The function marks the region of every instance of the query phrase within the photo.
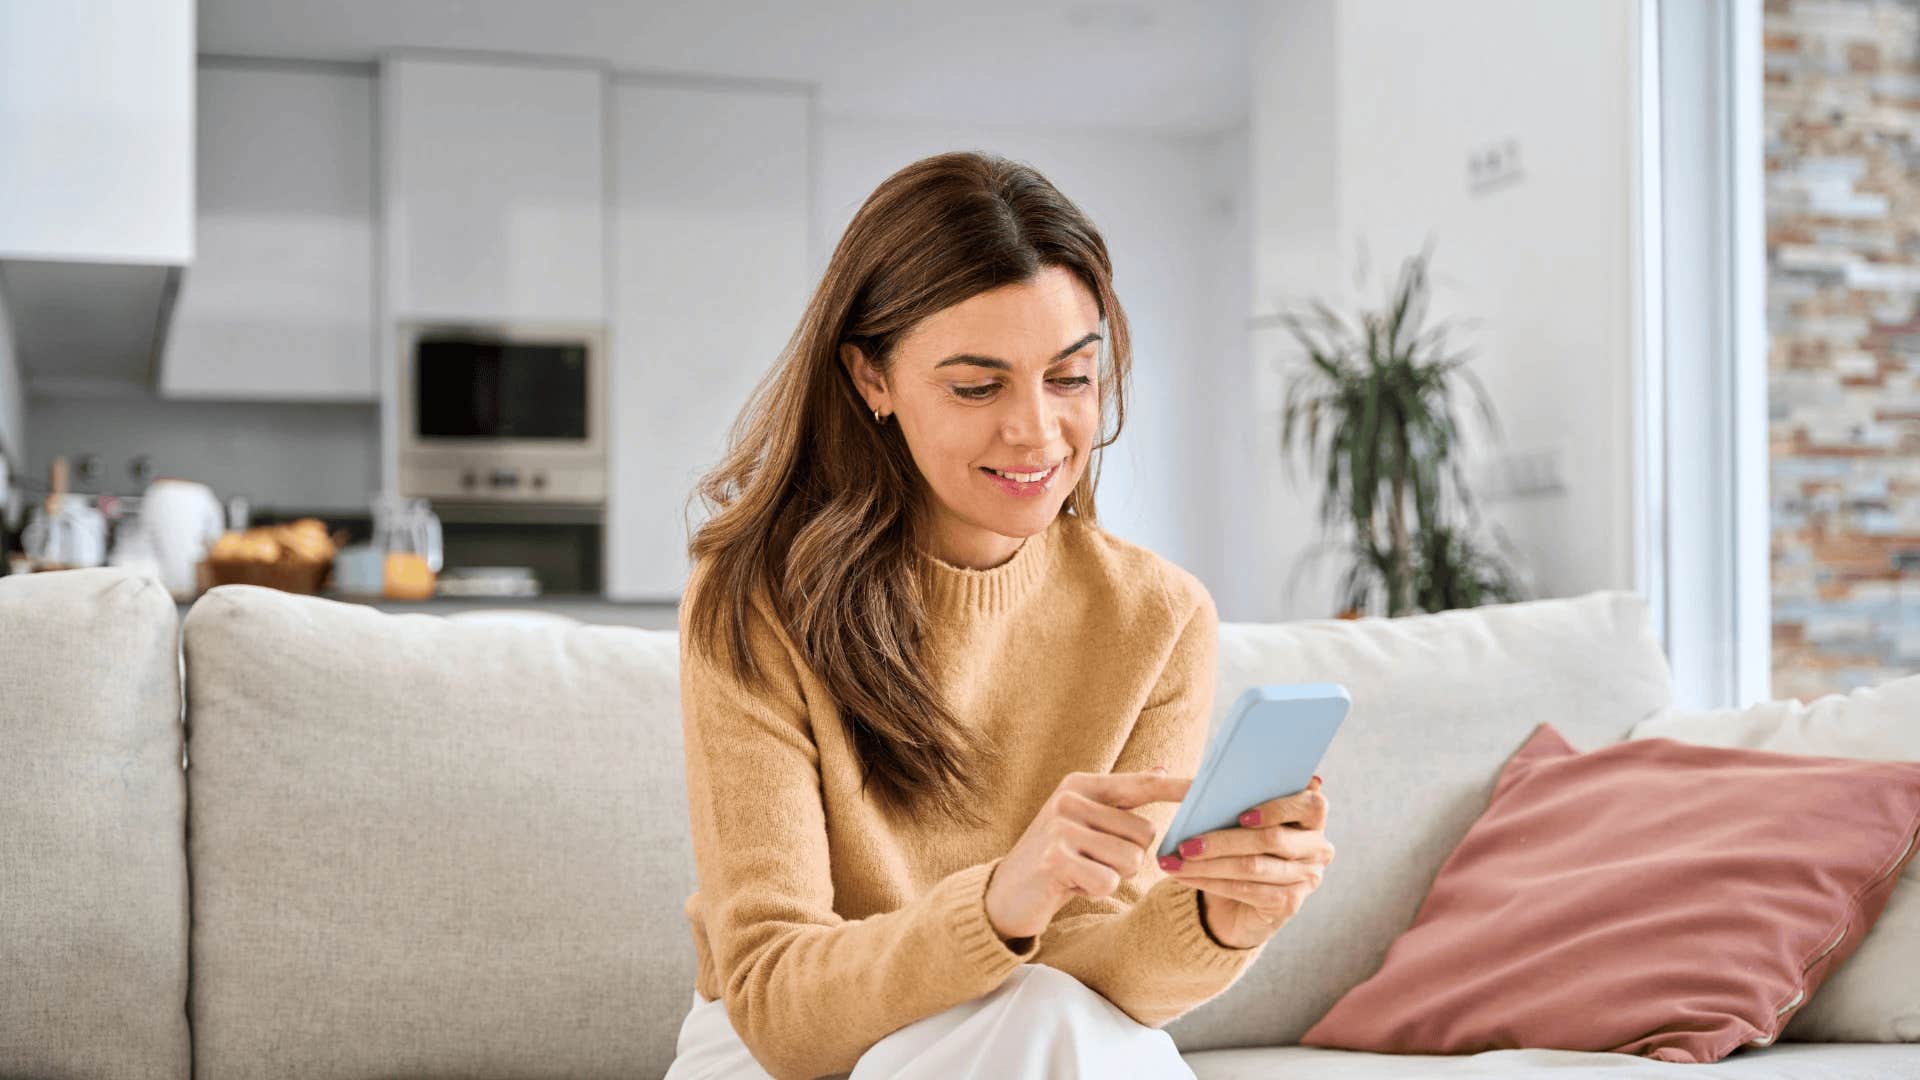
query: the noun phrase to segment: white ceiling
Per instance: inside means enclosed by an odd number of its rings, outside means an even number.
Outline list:
[[[1113,128],[1210,133],[1245,121],[1249,89],[1247,48],[1250,0],[1164,0],[1106,3],[1047,0],[824,0],[804,3],[731,0],[199,0],[199,48],[204,53],[367,62],[392,49],[431,48],[592,59],[619,71],[787,80],[817,85],[819,110],[829,116],[891,117],[1031,128]]]

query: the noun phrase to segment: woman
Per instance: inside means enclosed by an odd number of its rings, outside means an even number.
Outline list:
[[[1208,592],[1190,573],[1097,527],[1095,458],[1119,433],[1130,347],[1104,241],[1080,210],[1030,167],[988,155],[949,152],[907,166],[876,189],[847,228],[793,339],[734,427],[727,456],[699,487],[712,512],[689,544],[693,567],[680,617],[684,744],[698,890],[685,902],[700,967],[671,1078],[1103,1074],[1191,1076],[1161,1025],[1229,987],[1318,883],[1334,851],[1325,839],[1326,800],[1315,785],[1184,847],[1192,857],[1157,867],[1150,858],[1204,750],[1216,675],[1217,613]]]

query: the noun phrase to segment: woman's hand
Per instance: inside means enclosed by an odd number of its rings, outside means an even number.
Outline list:
[[[1041,934],[1057,911],[1075,895],[1106,897],[1144,865],[1156,836],[1156,826],[1143,816],[1129,812],[1132,808],[1160,801],[1180,801],[1192,783],[1191,778],[1176,778],[1152,771],[1108,774],[1077,772],[1064,777],[1019,839],[995,869],[984,898],[990,923],[1003,939],[1017,939]]]
[[[1160,864],[1173,876],[1201,890],[1205,924],[1216,939],[1231,947],[1250,948],[1263,942],[1289,920],[1318,887],[1335,851],[1324,835],[1328,804],[1317,775],[1304,791],[1259,805],[1242,816],[1242,826],[1201,834],[1181,843],[1180,855],[1163,857]]]

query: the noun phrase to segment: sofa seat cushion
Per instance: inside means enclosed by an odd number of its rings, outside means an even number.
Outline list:
[[[1420,1080],[1427,1077],[1480,1078],[1546,1078],[1550,1080],[1674,1080],[1857,1080],[1920,1077],[1920,1046],[1897,1044],[1779,1044],[1765,1048],[1745,1048],[1715,1063],[1668,1063],[1627,1054],[1539,1049],[1509,1049],[1466,1055],[1395,1055],[1295,1046],[1198,1051],[1182,1055],[1199,1080],[1267,1080],[1278,1077],[1311,1077],[1315,1080]]]

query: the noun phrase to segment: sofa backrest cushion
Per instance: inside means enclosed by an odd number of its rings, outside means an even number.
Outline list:
[[[90,568],[0,577],[0,861],[0,1076],[187,1079],[191,1066],[187,1015],[189,925],[177,606],[157,581],[117,568]]]
[[[192,1011],[200,1072],[209,1078],[269,1069],[322,1077],[380,1076],[404,1062],[411,1071],[535,1076],[658,1075],[666,1069],[691,995],[695,961],[681,904],[695,887],[687,830],[675,634],[624,627],[520,627],[405,615],[245,586],[222,586],[203,596],[186,620],[194,914]],[[1290,1043],[1381,963],[1387,945],[1407,927],[1441,863],[1484,808],[1501,767],[1542,719],[1587,748],[1615,742],[1668,701],[1669,674],[1642,598],[1613,591],[1425,615],[1222,626],[1213,725],[1248,685],[1338,680],[1355,704],[1321,767],[1334,808],[1328,832],[1339,852],[1324,884],[1236,986],[1167,1027],[1184,1050]]]
[[[1222,625],[1213,725],[1244,690],[1256,684],[1331,681],[1347,686],[1353,705],[1319,768],[1330,803],[1327,836],[1336,854],[1321,884],[1234,987],[1166,1026],[1182,1050],[1293,1043],[1344,994],[1379,969],[1389,944],[1408,927],[1443,862],[1484,810],[1503,766],[1544,720],[1584,750],[1621,741],[1638,721],[1669,704],[1670,674],[1643,598],[1630,591],[1596,591],[1589,594],[1398,617]]]
[[[240,585],[211,589],[184,620],[193,905],[191,1010],[198,1078],[287,1075],[316,1078],[415,1075],[622,1077],[663,1074],[689,1001],[696,962],[681,905],[692,890],[677,688],[677,640],[674,632],[605,626],[536,627],[385,612],[361,605]]]

